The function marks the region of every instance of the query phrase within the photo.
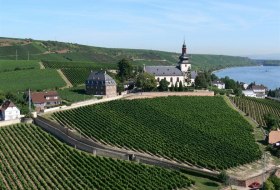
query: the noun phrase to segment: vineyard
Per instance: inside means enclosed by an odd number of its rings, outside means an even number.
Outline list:
[[[70,61],[42,61],[45,68],[58,69],[67,69],[71,68],[73,69],[82,68],[86,68],[94,70],[107,69],[116,69],[117,65],[118,64],[100,64],[93,62],[88,62]]]
[[[264,126],[266,126],[264,119],[264,115],[268,113],[271,113],[275,115],[280,117],[280,103],[272,100],[264,99],[260,99],[245,97],[230,97],[231,101],[241,110],[245,113],[247,114],[256,121],[257,121],[259,125]],[[278,122],[277,126],[280,127],[280,122]]]
[[[54,113],[52,117],[65,126],[69,126],[79,129],[83,133],[96,139],[116,146],[148,152],[165,157],[209,168],[220,169],[224,169],[253,161],[261,157],[261,153],[252,134],[252,127],[235,111],[229,108],[222,97],[163,97],[163,98],[128,100],[120,100],[88,106],[66,111]]]
[[[92,69],[86,68],[82,68],[80,69],[62,69],[63,74],[64,74],[71,83],[71,84],[76,85],[81,84],[85,84],[85,82],[89,75]]]
[[[0,129],[0,190],[27,189],[59,189],[63,190],[80,189],[82,190],[87,189],[103,190],[140,189],[146,190],[153,189],[173,189],[189,187],[194,182],[182,174],[178,172],[140,164],[123,161],[114,160],[109,158],[95,157],[83,152],[77,151],[60,142],[36,126],[24,124],[5,127]]]

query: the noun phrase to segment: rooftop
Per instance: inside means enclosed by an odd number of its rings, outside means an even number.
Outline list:
[[[9,107],[16,107],[14,103],[12,101],[8,100],[7,100],[2,104],[1,109],[1,110],[5,110]]]
[[[280,141],[280,131],[271,131],[269,134],[269,144],[275,144],[275,143]]]
[[[145,72],[147,72],[156,76],[183,76],[183,72],[180,69],[175,66],[146,66],[145,68]]]
[[[42,92],[32,92],[31,94],[31,98],[33,103],[42,103],[47,102],[46,97],[47,97],[51,98],[47,101],[51,101],[54,100],[52,101],[56,100],[55,101],[59,100],[59,97],[58,93],[55,91],[46,91]],[[54,97],[58,97],[57,99],[52,98]]]
[[[116,85],[116,83],[114,79],[105,72],[107,71],[96,71],[98,72],[91,71],[91,72],[88,78],[87,79],[86,83],[89,84],[98,85],[96,84],[105,85]]]

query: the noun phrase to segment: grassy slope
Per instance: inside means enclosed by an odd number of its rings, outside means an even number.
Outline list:
[[[34,69],[38,69],[40,68],[38,62],[39,61],[33,60],[28,61],[24,60],[17,60],[19,61],[11,60],[0,60],[0,72],[12,71],[19,70]]]
[[[8,46],[0,47],[0,59],[15,59],[15,55],[16,49],[18,52],[18,59],[27,59],[28,51],[30,55],[30,59],[36,60],[40,60],[42,59],[46,60],[69,61],[81,61],[101,63],[103,64],[108,63],[115,63],[123,57],[127,57],[133,59],[133,63],[142,66],[143,64],[152,65],[172,65],[177,64],[178,60],[179,54],[175,53],[159,51],[149,50],[126,49],[110,48],[105,48],[89,46],[67,43],[44,41],[34,41],[29,44],[25,45],[21,45],[17,44],[12,46]],[[203,69],[201,70],[210,69],[218,69],[226,67],[235,66],[242,66],[255,64],[247,58],[243,57],[228,56],[212,55],[206,55],[192,54],[191,57],[191,62],[194,70]],[[67,49],[70,51],[67,53],[59,54],[53,52],[63,49]],[[44,54],[49,50],[54,53],[48,54]],[[180,51],[180,45],[178,45],[178,51]]]
[[[65,83],[59,75],[56,70],[51,70],[47,69],[41,70],[37,70],[34,72],[36,70],[30,69],[32,70],[24,70],[9,72],[4,72],[0,74],[0,90],[4,91],[5,92],[10,91],[14,92],[19,91],[23,91],[29,88],[32,90],[55,89],[53,88],[57,87],[62,87],[66,85]]]

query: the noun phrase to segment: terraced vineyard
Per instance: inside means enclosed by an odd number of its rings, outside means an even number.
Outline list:
[[[46,68],[57,69],[68,69],[72,68],[73,69],[82,68],[86,68],[95,70],[106,69],[116,69],[117,67],[117,65],[115,64],[99,64],[94,62],[76,61],[54,61],[48,60],[50,61],[42,61],[44,65]]]
[[[77,128],[85,134],[93,137],[98,140],[113,144],[117,146],[146,151],[166,157],[210,168],[215,168],[224,169],[253,161],[261,157],[261,153],[252,134],[252,127],[235,111],[226,104],[222,97],[163,97],[163,98],[128,100],[119,100],[55,113],[51,116],[64,125]]]
[[[0,129],[0,190],[27,189],[59,189],[63,190],[78,189],[112,190],[129,189],[141,189],[145,190],[154,189],[175,189],[189,186],[193,181],[177,171],[172,171],[150,166],[123,161],[119,161],[107,158],[95,157],[88,154],[74,150],[54,138],[39,128],[33,125],[17,125],[5,127]]]
[[[63,74],[64,74],[71,83],[71,84],[76,85],[81,84],[85,84],[85,82],[89,75],[92,69],[86,68],[82,68],[80,69],[62,69]]]
[[[230,97],[231,101],[241,110],[247,114],[256,121],[257,121],[259,125],[266,126],[264,119],[264,115],[268,113],[271,113],[275,115],[280,117],[280,103],[276,101],[265,99],[260,99],[245,97]],[[280,122],[277,123],[278,127],[280,127]]]

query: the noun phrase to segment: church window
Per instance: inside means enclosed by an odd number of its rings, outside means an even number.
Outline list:
[[[171,77],[170,80],[170,82],[173,82],[173,77]]]
[[[159,80],[159,76],[157,79],[158,83],[160,79]]]
[[[177,77],[177,82],[179,82],[179,77]]]

